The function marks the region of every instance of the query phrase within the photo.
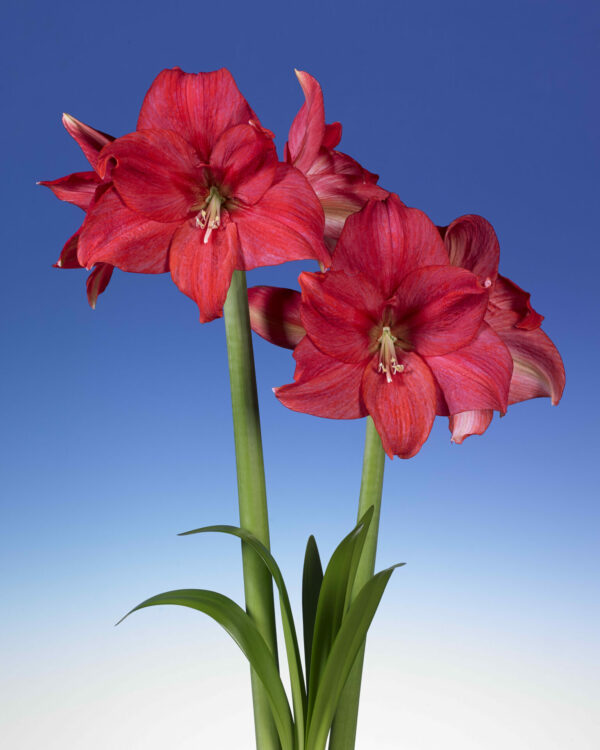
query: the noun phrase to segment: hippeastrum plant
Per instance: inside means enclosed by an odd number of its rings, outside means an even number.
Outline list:
[[[62,121],[94,169],[43,183],[61,199],[85,210],[84,223],[63,247],[57,267],[91,269],[86,287],[92,308],[115,268],[136,273],[170,273],[177,287],[197,303],[202,323],[224,316],[230,376],[240,525],[203,527],[187,533],[221,532],[241,539],[246,610],[221,593],[202,589],[173,590],[144,601],[132,611],[160,604],[184,605],[208,614],[230,633],[250,662],[257,750],[326,750],[354,749],[366,635],[393,568],[374,574],[386,455],[412,458],[427,439],[436,416],[448,417],[454,443],[485,431],[495,410],[503,414],[510,404],[544,395],[558,403],[564,387],[564,370],[559,353],[541,328],[542,317],[531,308],[528,294],[498,273],[499,245],[492,226],[479,216],[462,216],[447,227],[437,228],[421,210],[409,207],[377,185],[377,177],[336,149],[342,133],[340,123],[326,124],[321,86],[309,73],[296,72],[306,99],[291,126],[283,161],[278,160],[271,131],[264,128],[226,69],[189,75],[177,68],[159,73],[144,99],[135,131],[116,139],[65,115]],[[256,332],[274,344],[294,349],[295,382],[275,389],[277,399],[293,410],[336,419],[366,417],[366,432],[356,527],[336,548],[324,574],[314,538],[308,539],[302,579],[303,659],[285,582],[271,552],[262,443],[250,323]],[[300,273],[300,292],[272,287],[246,288],[245,270],[289,260],[317,260],[322,271]],[[272,583],[278,591],[284,645],[288,663],[291,705],[279,673]]]

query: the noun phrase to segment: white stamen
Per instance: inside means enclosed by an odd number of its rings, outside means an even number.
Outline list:
[[[206,229],[203,240],[204,244],[208,243],[212,231],[219,228],[221,222],[220,217],[220,212],[224,199],[215,186],[211,187],[208,195],[204,202],[199,206],[193,206],[192,210],[200,209],[195,221],[197,228]]]
[[[405,368],[403,364],[399,364],[396,356],[395,343],[397,339],[391,332],[390,327],[384,325],[381,336],[376,340],[380,345],[378,372],[385,373],[387,382],[391,384],[393,375],[403,372]]]

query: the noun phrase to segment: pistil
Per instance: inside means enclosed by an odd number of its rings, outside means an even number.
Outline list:
[[[380,345],[378,372],[385,373],[387,382],[391,384],[393,375],[404,371],[404,365],[398,363],[396,356],[395,343],[397,339],[391,332],[390,327],[384,325],[381,336],[376,340]]]
[[[221,207],[225,199],[224,199],[216,186],[211,187],[207,197],[203,203],[198,206],[193,206],[191,210],[196,210],[200,209],[196,217],[196,226],[206,230],[204,236],[203,243],[207,243],[213,230],[219,228],[220,224],[220,215]]]

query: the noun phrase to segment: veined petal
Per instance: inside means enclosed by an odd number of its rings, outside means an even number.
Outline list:
[[[306,333],[300,318],[300,292],[290,289],[267,286],[256,286],[248,289],[248,297],[251,327],[253,331],[271,343],[285,348],[294,349]]]
[[[393,328],[393,332],[411,349],[424,356],[442,355],[463,348],[475,337],[482,323],[488,302],[488,292],[479,284],[475,275],[463,269],[450,266],[429,266],[415,269],[402,279],[390,303],[397,324]]]
[[[354,177],[359,181],[366,184],[373,184],[377,183],[379,176],[367,170],[358,162],[347,154],[337,151],[331,151],[333,170],[336,174],[343,174]],[[378,199],[382,199],[389,196],[389,192],[381,189],[385,195],[379,195],[375,197]]]
[[[445,355],[424,357],[443,393],[450,415],[472,410],[483,409],[498,410],[504,414],[508,404],[508,394],[513,366],[511,354],[500,338],[488,325],[484,323],[475,339],[467,346]]]
[[[385,200],[368,202],[361,211],[348,217],[336,248],[332,268],[353,269],[362,273],[381,289],[384,296],[388,298],[394,295],[401,280],[410,272],[423,266],[434,265],[449,265],[447,252],[437,229],[425,214],[417,209],[406,207],[394,193]]]
[[[58,260],[54,265],[54,267],[63,269],[83,268],[79,261],[77,256],[79,236],[81,231],[81,228],[69,238],[65,244],[61,252]]]
[[[325,130],[322,142],[322,147],[329,149],[334,149],[340,142],[342,135],[342,126],[340,122],[335,122],[330,124],[325,124]]]
[[[323,241],[324,217],[319,201],[302,173],[286,164],[279,164],[273,184],[258,202],[250,206],[239,205],[231,208],[231,216],[238,229],[242,268],[246,270],[262,266],[275,265],[291,260],[316,259],[328,266],[330,257]]]
[[[88,301],[91,308],[95,310],[98,296],[105,291],[110,280],[114,269],[112,265],[105,263],[98,263],[93,269],[86,281],[86,285]]]
[[[288,152],[291,163],[301,171],[306,174],[317,157],[325,136],[325,124],[323,94],[320,86],[314,77],[303,71],[296,70],[296,75],[304,93],[305,101],[293,121],[288,136]],[[330,130],[328,134],[328,141],[333,140],[334,132]]]
[[[557,405],[562,395],[565,384],[565,373],[563,364],[560,354],[550,339],[541,329],[529,330],[515,328],[499,333],[501,338],[508,348],[512,357],[514,365],[509,394],[509,404],[523,401],[528,399],[547,396],[551,398],[553,405]]]
[[[168,249],[172,237],[179,224],[154,222],[142,215],[129,209],[121,200],[113,187],[107,186],[103,193],[95,198],[82,226],[78,247],[78,259],[82,266],[89,268],[100,262],[109,263],[125,271],[144,273],[161,273],[168,270]]]
[[[378,289],[371,284],[369,280],[359,274],[351,276],[343,272],[330,271],[326,273],[301,273],[299,280],[302,290],[301,319],[310,339],[324,354],[346,363],[366,362],[378,347],[373,333],[381,319],[381,313],[385,302]]]
[[[48,187],[60,200],[76,205],[85,211],[87,210],[94,196],[95,191],[101,181],[95,172],[87,171],[89,172],[74,173],[53,181],[40,181],[38,184]]]
[[[361,389],[364,402],[367,410],[373,419],[387,455],[391,457],[410,458],[418,452],[430,433],[435,416],[436,398],[436,390],[433,376],[426,363],[416,354],[404,351],[399,359],[405,370],[394,376],[389,383],[378,370],[378,355],[374,356],[364,369]]]
[[[144,98],[137,126],[137,130],[154,129],[174,131],[194,147],[203,162],[209,162],[211,152],[217,140],[223,132],[238,124],[248,124],[250,120],[257,120],[256,116],[240,92],[230,72],[224,68],[213,72],[189,74],[177,68],[160,72]]]
[[[178,288],[198,304],[201,322],[207,322],[222,316],[224,303],[231,283],[231,278],[237,264],[238,241],[236,227],[230,222],[211,235],[209,242],[203,243],[203,236],[191,221],[187,221],[178,230],[173,239],[170,252],[170,267],[172,278]]]
[[[92,167],[96,169],[99,153],[106,144],[114,140],[114,137],[93,128],[65,113],[62,119],[63,124],[67,131],[77,142]]]
[[[255,204],[272,184],[277,171],[278,161],[276,150],[272,140],[266,137],[256,128],[249,125],[238,125],[225,132],[215,144],[211,158],[211,169],[218,172],[224,185],[235,198],[247,204]]]
[[[192,146],[176,133],[171,131],[147,130],[130,134],[117,139],[103,150],[98,167],[103,177],[112,159],[116,161],[111,171],[111,178],[121,198],[129,208],[142,214],[155,221],[165,222],[182,220],[189,216],[191,208],[205,196],[205,170]]]
[[[320,200],[325,216],[325,234],[327,238],[338,240],[348,216],[358,211],[370,200],[384,200],[388,195],[387,191],[372,183],[362,181],[344,174],[323,173],[321,174],[308,174],[308,180]]]
[[[321,353],[305,336],[295,349],[294,356],[297,362],[295,378],[296,382],[273,389],[277,398],[287,407],[295,411],[332,419],[350,419],[366,416],[366,412],[360,396],[360,387],[364,365],[352,365],[339,362]]]
[[[493,410],[487,409],[462,412],[449,417],[449,428],[452,434],[451,441],[457,444],[461,444],[466,437],[473,435],[480,435],[485,432],[492,420],[493,416]]]
[[[509,279],[499,274],[497,280],[490,292],[489,321],[495,329],[515,326],[524,330],[533,330],[540,327],[544,317],[533,309],[530,302],[530,295]]]
[[[496,281],[500,251],[499,244],[496,234],[491,224],[481,216],[473,215],[465,215],[454,220],[448,227],[440,228],[448,252],[451,265],[464,268],[474,273],[484,287],[489,287]]]

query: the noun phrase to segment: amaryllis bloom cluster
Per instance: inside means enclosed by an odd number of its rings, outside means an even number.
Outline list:
[[[93,169],[41,184],[85,211],[84,223],[65,245],[56,266],[92,270],[86,285],[92,308],[116,268],[134,273],[170,273],[175,284],[198,304],[202,323],[221,316],[233,272],[295,260],[318,260],[322,272],[300,274],[300,291],[259,286],[248,291],[253,330],[275,344],[295,349],[295,382],[276,389],[278,399],[291,409],[325,417],[346,419],[372,415],[388,455],[414,456],[426,440],[436,416],[448,417],[454,443],[487,430],[495,410],[503,414],[511,403],[548,395],[555,405],[560,400],[566,378],[558,350],[541,329],[542,317],[532,309],[528,294],[498,272],[499,244],[492,226],[480,216],[465,215],[445,227],[435,227],[426,215],[377,185],[378,177],[336,148],[341,138],[341,123],[326,124],[322,90],[316,79],[304,71],[295,71],[306,99],[290,126],[283,162],[278,158],[271,133],[261,123],[226,69],[189,75],[177,68],[160,72],[144,98],[135,131],[116,139],[65,114],[62,122],[83,151]]]
[[[300,325],[306,333],[295,348],[296,370],[294,383],[274,390],[280,401],[291,409],[329,418],[353,418],[371,415],[388,454],[407,458],[416,454],[428,437],[436,414],[453,414],[478,409],[506,410],[513,362],[507,347],[484,320],[490,292],[471,271],[451,265],[441,235],[427,216],[417,209],[405,207],[395,194],[384,201],[370,201],[362,211],[349,217],[337,244],[331,269],[324,273],[301,273]],[[258,297],[251,298],[255,328],[257,320]]]
[[[102,263],[130,272],[157,273],[169,271],[177,286],[197,303],[203,323],[221,315],[233,271],[301,259],[316,259],[326,265],[330,259],[324,244],[324,214],[318,199],[302,173],[290,164],[279,162],[270,131],[264,129],[225,68],[211,73],[188,74],[175,69],[163,71],[154,81],[143,102],[136,131],[105,144],[97,156],[96,171],[102,187],[85,207],[87,214],[77,239],[77,262],[86,269]]]
[[[321,87],[314,77],[303,71],[295,71],[305,96],[305,101],[292,123],[285,149],[285,160],[304,173],[321,202],[325,215],[325,240],[330,250],[334,248],[347,217],[362,208],[368,200],[383,200],[389,193],[377,185],[378,176],[366,170],[350,156],[335,150],[341,139],[342,127],[339,122],[325,124],[324,103]]]

